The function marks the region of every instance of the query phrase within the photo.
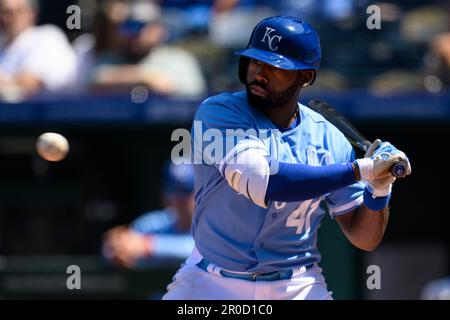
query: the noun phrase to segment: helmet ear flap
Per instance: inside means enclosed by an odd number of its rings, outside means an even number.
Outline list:
[[[250,59],[246,57],[242,56],[241,56],[239,60],[239,77],[240,81],[242,84],[246,84],[247,82],[246,77],[247,79],[247,70],[249,62]]]

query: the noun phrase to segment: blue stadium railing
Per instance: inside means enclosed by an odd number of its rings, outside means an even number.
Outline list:
[[[158,97],[149,97],[144,103],[136,103],[132,101],[129,95],[86,95],[84,96],[68,96],[38,97],[19,103],[0,102],[0,123],[7,124],[40,124],[45,123],[90,124],[140,124],[165,123],[170,124],[185,123],[191,121],[200,100],[170,99]],[[309,99],[319,97],[334,106],[337,110],[350,119],[362,121],[366,120],[407,121],[446,121],[450,120],[450,92],[439,94],[413,93],[384,96],[377,96],[364,91],[352,91],[344,93],[324,93],[312,95],[306,94],[301,97],[301,102],[306,103]]]

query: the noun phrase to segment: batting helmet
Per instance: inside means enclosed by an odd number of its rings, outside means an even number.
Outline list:
[[[287,70],[304,70],[308,69],[317,70],[320,64],[321,56],[320,41],[317,33],[311,25],[295,17],[283,16],[276,16],[267,18],[258,23],[253,30],[248,44],[246,49],[235,53],[241,57],[239,63],[239,78],[242,83],[246,83],[246,72],[249,58],[255,59],[276,67]]]
[[[194,175],[192,165],[188,164],[174,164],[170,160],[165,163],[163,171],[163,182],[162,180],[163,187],[163,191],[165,194],[176,193],[182,193],[187,194],[193,192],[194,188]]]

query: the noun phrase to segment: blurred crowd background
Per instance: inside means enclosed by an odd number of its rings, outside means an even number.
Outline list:
[[[264,17],[276,14],[288,14],[307,19],[320,33],[323,51],[321,74],[312,91],[330,90],[367,89],[380,94],[416,91],[439,92],[449,86],[450,51],[449,44],[449,5],[447,1],[394,1],[374,3],[364,0],[279,1],[269,0],[134,0],[72,1],[2,0],[1,22],[3,31],[3,48],[8,48],[1,60],[0,78],[1,90],[6,99],[22,90],[26,94],[43,90],[50,92],[123,91],[136,84],[143,84],[157,94],[201,97],[208,93],[239,88],[235,71],[237,64],[234,51],[245,46],[253,26]],[[373,11],[366,12],[370,4],[377,4],[381,14],[380,29],[368,30],[366,23]],[[80,8],[77,28],[68,29],[70,16],[65,9],[74,4]]]
[[[368,99],[373,109],[384,104],[394,106],[382,115],[373,110],[363,119],[353,114],[359,128],[370,137],[387,137],[411,156],[414,174],[407,182],[396,185],[392,202],[393,217],[383,246],[372,254],[363,254],[351,248],[337,231],[333,221],[324,221],[320,249],[324,255],[324,269],[336,298],[399,299],[435,298],[447,289],[432,284],[450,273],[448,261],[449,246],[447,209],[444,204],[447,188],[442,178],[449,173],[428,174],[434,169],[430,155],[449,161],[448,118],[450,75],[450,2],[442,0],[418,1],[300,0],[0,0],[0,162],[2,169],[0,189],[0,298],[153,298],[158,297],[183,258],[183,254],[162,257],[154,263],[134,264],[138,254],[125,253],[126,249],[114,244],[120,239],[143,244],[137,233],[147,236],[156,230],[186,235],[189,225],[185,220],[179,230],[166,209],[174,206],[165,191],[166,163],[173,145],[170,134],[178,127],[189,128],[193,112],[200,101],[211,94],[242,89],[237,76],[238,60],[234,52],[245,47],[254,25],[264,17],[279,14],[303,17],[319,31],[322,49],[322,64],[315,84],[304,91],[309,96],[345,97],[343,105],[356,105],[355,110]],[[38,133],[56,131],[65,134],[71,144],[70,157],[59,163],[47,163],[36,155],[33,144]],[[66,266],[80,265],[85,281],[84,289],[72,291],[66,288]],[[372,264],[380,265],[384,275],[382,290],[368,290],[366,286],[366,267]],[[366,12],[369,5],[377,5],[381,13],[380,29],[368,29],[367,21],[373,12]],[[143,109],[145,121],[129,121],[129,117],[144,119],[133,111]],[[400,118],[396,107],[408,110],[409,118]],[[148,213],[163,217],[157,222],[147,222]],[[183,247],[169,242],[168,251]],[[430,116],[422,122],[421,115]]]

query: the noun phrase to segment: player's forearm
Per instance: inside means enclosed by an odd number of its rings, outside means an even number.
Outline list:
[[[279,162],[279,169],[277,173],[270,176],[266,194],[266,200],[271,201],[282,201],[286,202],[299,201],[310,199],[324,195],[330,192],[350,185],[356,182],[355,171],[351,163],[341,164],[337,164],[322,166],[312,166],[301,164],[296,164]]]
[[[352,217],[350,225],[346,233],[349,240],[357,247],[363,250],[370,251],[374,250],[380,243],[383,237],[388,222],[389,214],[389,207],[387,206],[383,209],[378,211],[374,211],[370,209],[363,204],[355,212]]]

